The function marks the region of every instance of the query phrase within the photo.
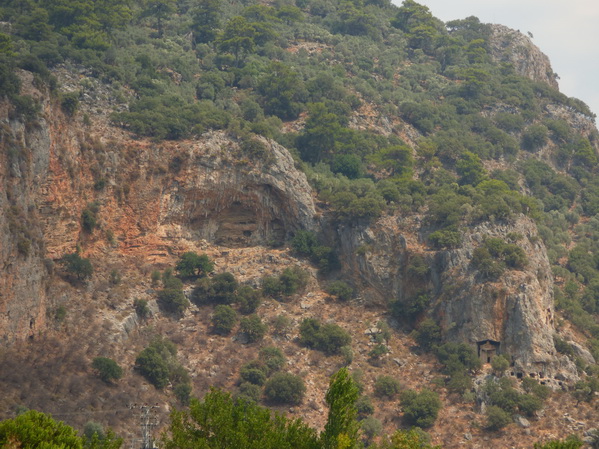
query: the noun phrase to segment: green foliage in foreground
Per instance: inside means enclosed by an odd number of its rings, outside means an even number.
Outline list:
[[[323,431],[320,435],[300,419],[292,420],[256,404],[259,392],[258,386],[243,383],[239,390],[243,393],[236,399],[227,393],[214,388],[200,400],[192,398],[188,410],[172,411],[170,422],[161,439],[161,447],[171,449],[362,449],[357,406],[359,391],[358,385],[345,367],[331,377],[329,388],[325,398],[329,409],[328,418]],[[119,449],[123,440],[116,437],[110,429],[106,430],[98,423],[89,421],[84,428],[83,437],[79,437],[73,428],[42,413],[30,410],[14,418],[0,422],[0,447],[18,447],[24,449]],[[428,390],[423,390],[419,393],[408,390],[402,395],[402,404],[406,418],[418,425],[430,425],[440,406],[439,396]],[[414,428],[408,431],[398,430],[390,436],[383,435],[378,443],[368,445],[373,449],[441,449],[428,445],[430,437],[420,429]],[[511,421],[510,415],[499,407],[491,406],[487,428],[491,430],[500,428]],[[535,445],[535,449],[579,449],[583,443],[575,437],[562,441],[557,440]],[[189,397],[190,387],[176,388],[177,395],[184,404]],[[366,425],[362,430],[363,436],[372,436],[380,430],[378,425]],[[253,393],[249,394],[248,386],[253,387]]]
[[[241,400],[235,400],[227,393],[217,390],[211,390],[202,401],[192,399],[189,411],[173,412],[167,438],[163,438],[164,449],[226,448],[231,449],[318,449],[317,433],[300,420],[291,420],[279,415],[273,416],[269,410],[249,402]]]
[[[83,437],[79,437],[73,428],[61,422],[57,422],[49,415],[34,410],[30,410],[12,419],[0,422],[0,447],[5,448],[11,447],[25,449],[34,449],[38,448],[51,449],[119,449],[123,440],[116,437],[110,429],[105,431],[99,425],[93,433],[85,432]]]

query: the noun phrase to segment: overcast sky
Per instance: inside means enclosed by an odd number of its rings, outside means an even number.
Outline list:
[[[599,116],[599,0],[593,0],[415,0],[430,8],[433,15],[445,22],[456,19],[461,19],[474,15],[485,23],[498,23],[523,32],[531,32],[534,36],[532,40],[550,59],[553,69],[559,76],[560,91],[569,96],[579,98],[589,105],[592,111]],[[392,0],[399,6],[403,0]]]

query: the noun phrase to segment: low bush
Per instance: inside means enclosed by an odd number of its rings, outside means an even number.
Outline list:
[[[90,277],[93,273],[93,267],[91,263],[90,259],[81,257],[76,251],[75,253],[69,254],[64,255],[59,261],[59,262],[69,274],[75,275],[78,280],[84,280]]]
[[[346,282],[339,280],[331,282],[327,287],[325,291],[331,295],[342,301],[347,301],[351,298],[353,294],[353,290]]]
[[[121,367],[112,359],[104,357],[97,357],[93,359],[92,366],[96,371],[101,380],[109,384],[111,381],[120,379],[122,377],[123,371]]]
[[[492,406],[487,407],[486,414],[486,420],[485,427],[489,430],[499,430],[511,423],[512,421],[511,415],[500,407],[491,405]]]
[[[237,314],[233,308],[227,305],[220,304],[215,307],[213,315],[211,320],[213,331],[218,334],[222,335],[226,335],[230,333],[234,327],[237,321]]]
[[[336,354],[340,352],[341,348],[350,344],[351,340],[350,334],[336,324],[328,323],[323,325],[318,320],[311,318],[305,318],[300,325],[300,340],[301,344],[310,348],[319,350],[328,354]]]
[[[390,399],[395,398],[399,394],[401,390],[401,386],[400,382],[396,379],[390,376],[380,376],[376,378],[374,385],[374,394],[378,397]]]
[[[266,324],[262,322],[261,318],[258,315],[254,314],[246,318],[241,319],[240,324],[240,332],[244,333],[247,337],[249,343],[253,343],[262,340],[268,328]]]
[[[427,389],[424,389],[419,392],[412,390],[403,391],[400,397],[402,406],[404,411],[404,418],[411,424],[423,428],[431,427],[434,423],[442,406],[442,404],[437,393]]]
[[[266,382],[264,391],[266,399],[270,402],[277,404],[285,404],[296,405],[302,402],[306,389],[303,380],[299,377],[290,373],[277,373]]]

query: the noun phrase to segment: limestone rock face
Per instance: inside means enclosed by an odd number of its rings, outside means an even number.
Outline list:
[[[35,336],[45,328],[46,314],[46,302],[47,267],[44,261],[44,240],[36,202],[40,186],[44,181],[48,170],[50,138],[45,121],[41,119],[36,125],[26,126],[20,121],[7,116],[8,108],[0,106],[0,135],[0,252],[0,342],[9,342]]]
[[[310,187],[304,174],[295,169],[293,159],[287,150],[276,143],[261,140],[271,158],[263,164],[251,164],[247,161],[232,159],[230,155],[235,152],[233,142],[222,133],[211,133],[198,142],[194,142],[188,149],[189,163],[162,199],[161,222],[173,221],[182,223],[194,236],[225,246],[244,246],[275,241],[283,242],[296,229],[313,229],[315,211]]]
[[[0,195],[0,341],[10,342],[27,338],[45,330],[47,313],[52,307],[46,294],[52,277],[47,270],[64,255],[81,248],[82,256],[91,258],[93,264],[106,264],[110,250],[151,263],[164,263],[174,254],[180,254],[195,242],[203,240],[227,247],[249,246],[282,242],[299,229],[312,229],[315,225],[312,192],[305,175],[295,168],[293,158],[287,150],[274,142],[255,137],[254,147],[259,149],[258,157],[243,149],[240,140],[221,132],[208,133],[195,140],[157,143],[134,140],[122,132],[92,134],[62,114],[59,107],[38,92],[44,113],[34,123],[26,125],[23,120],[8,117],[9,106],[1,109]],[[83,229],[81,223],[82,213],[92,202],[97,209],[97,227],[91,231]],[[31,89],[31,84],[25,82],[25,89]]]
[[[535,223],[527,217],[522,216],[510,223],[482,224],[466,231],[463,244],[459,249],[436,253],[434,268],[436,272],[438,297],[435,311],[448,340],[473,344],[486,340],[500,341],[500,351],[515,363],[512,369],[525,375],[548,378],[575,379],[576,369],[566,357],[558,357],[553,341],[555,331],[553,297],[553,279],[545,248],[537,234]],[[483,243],[484,238],[495,237],[505,239],[509,234],[520,236],[516,243],[525,251],[529,264],[522,270],[506,270],[498,281],[492,283],[483,279],[470,263],[474,249]]]
[[[491,37],[490,39],[491,55],[497,62],[507,62],[512,64],[519,75],[527,77],[535,81],[544,82],[557,89],[558,85],[556,74],[553,71],[548,57],[533,43],[531,39],[518,31],[514,30],[502,25],[493,24]]]
[[[445,341],[465,342],[477,351],[478,343],[488,340],[499,342],[499,351],[513,361],[512,371],[527,376],[542,377],[549,383],[576,379],[576,368],[568,359],[557,354],[553,341],[554,330],[553,279],[545,248],[537,234],[535,223],[524,215],[509,222],[485,223],[463,230],[463,244],[457,249],[433,251],[422,245],[413,230],[420,228],[416,218],[386,217],[367,228],[339,227],[338,232],[347,268],[360,278],[372,296],[384,302],[405,301],[421,289],[432,292],[431,315],[440,323]],[[488,237],[498,237],[507,240],[509,235],[518,235],[517,243],[525,252],[529,262],[523,270],[508,270],[495,282],[486,281],[471,264],[473,252]],[[426,280],[418,282],[411,276],[409,266],[415,256],[423,258],[431,268]]]

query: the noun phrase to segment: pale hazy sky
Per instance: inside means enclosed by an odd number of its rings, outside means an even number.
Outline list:
[[[559,76],[560,91],[569,96],[576,97],[587,103],[593,112],[599,116],[599,0],[594,0],[415,0],[430,9],[433,15],[445,22],[470,16],[476,16],[484,23],[498,23],[525,33],[529,31],[534,35],[532,40],[550,59],[553,69]],[[401,5],[402,0],[393,0],[394,4]]]

